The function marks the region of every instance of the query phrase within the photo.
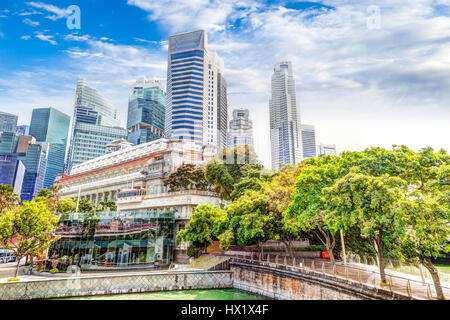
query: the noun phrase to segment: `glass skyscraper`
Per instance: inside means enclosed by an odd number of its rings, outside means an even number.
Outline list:
[[[21,195],[21,200],[31,201],[37,194],[39,190],[43,189],[46,173],[49,147],[49,143],[36,142],[33,137],[28,143],[24,143],[24,149],[21,149],[18,153],[18,159],[22,161],[26,169],[23,181]],[[21,136],[20,139],[24,139],[28,136]]]
[[[14,192],[20,195],[24,178],[25,172],[25,167],[23,163],[18,158],[18,154],[4,153],[0,153],[0,184],[5,184],[10,185],[14,188]]]
[[[270,119],[271,155],[272,153],[272,169],[278,170],[285,164],[293,163],[298,165],[302,160],[302,147],[299,110],[297,104],[295,82],[293,75],[291,62],[287,61],[285,62],[280,62],[275,65],[271,81]]]
[[[69,172],[73,166],[100,156],[105,154],[107,145],[112,141],[127,138],[127,130],[123,128],[118,127],[119,123],[116,117],[116,110],[108,100],[96,89],[83,80],[79,80],[77,84],[71,140],[69,150],[66,170]]]
[[[315,127],[311,125],[302,124],[301,127],[302,140],[303,158],[306,159],[311,158],[316,156],[316,142]]]
[[[39,142],[44,142],[49,144],[47,169],[44,181],[44,188],[50,188],[54,181],[57,174],[64,173],[65,165],[65,159],[68,135],[70,124],[70,116],[53,108],[45,108],[33,109],[30,130],[30,135],[34,137]]]
[[[231,148],[239,146],[243,146],[247,145],[252,148],[254,147],[253,140],[253,126],[252,121],[249,120],[249,109],[233,109],[233,117],[229,124],[228,141],[228,148]]]
[[[136,82],[133,88],[133,91],[129,99],[127,124],[128,134],[128,141],[136,145],[148,142],[162,138],[164,134],[166,99],[162,81],[147,81],[145,78],[144,80]]]
[[[226,127],[222,128],[223,116],[226,112],[226,83],[223,78],[223,60],[215,53],[207,50],[207,36],[204,30],[188,32],[169,36],[167,87],[167,103],[165,125],[166,138],[190,140],[200,145],[219,145],[225,143]]]
[[[16,115],[3,112],[0,112],[0,132],[15,132],[16,130],[17,122],[18,120],[18,116]]]

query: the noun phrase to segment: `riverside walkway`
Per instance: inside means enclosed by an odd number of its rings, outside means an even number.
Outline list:
[[[388,271],[386,273],[386,277],[389,284],[385,285],[381,284],[380,273],[370,266],[351,264],[344,264],[341,262],[337,262],[333,265],[331,262],[320,259],[294,258],[272,254],[264,254],[260,260],[257,254],[251,256],[234,256],[233,261],[258,264],[267,263],[271,266],[277,268],[277,267],[286,266],[312,271],[320,276],[322,274],[334,277],[334,278],[347,280],[356,284],[362,284],[380,290],[405,296],[411,299],[427,300],[428,299],[436,299],[437,295],[433,284],[431,280],[420,281],[414,276],[406,274],[393,273]],[[442,283],[443,292],[446,297],[450,297],[450,286],[446,283]]]

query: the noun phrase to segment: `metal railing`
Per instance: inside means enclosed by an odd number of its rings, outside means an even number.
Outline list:
[[[282,266],[286,266],[316,272],[323,274],[330,275],[337,279],[342,279],[386,291],[396,294],[407,296],[411,299],[436,299],[437,296],[434,284],[429,282],[424,282],[405,277],[390,274],[386,274],[387,283],[381,283],[380,273],[366,268],[345,264],[338,262],[334,264],[328,261],[316,259],[300,258],[292,258],[285,255],[263,254],[261,258],[258,252],[250,255],[239,255],[231,257],[234,260],[240,260],[252,263],[268,263],[275,264],[275,267]],[[450,287],[441,284],[445,297],[450,297]]]

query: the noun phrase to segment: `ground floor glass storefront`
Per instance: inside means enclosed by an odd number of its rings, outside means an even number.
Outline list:
[[[142,266],[166,267],[172,262],[174,247],[174,213],[154,210],[147,210],[143,211],[107,212],[85,214],[79,213],[74,213],[62,218],[57,233],[61,238],[50,247],[48,258],[57,259],[68,265],[77,265],[87,269],[113,267],[117,268],[144,265]]]

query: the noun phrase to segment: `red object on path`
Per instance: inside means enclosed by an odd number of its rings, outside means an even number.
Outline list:
[[[329,252],[327,251],[322,251],[321,254],[322,258],[325,259],[329,259],[330,257]]]

